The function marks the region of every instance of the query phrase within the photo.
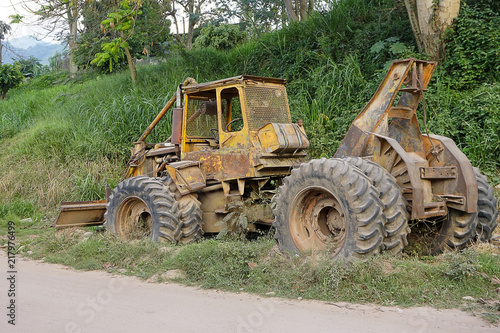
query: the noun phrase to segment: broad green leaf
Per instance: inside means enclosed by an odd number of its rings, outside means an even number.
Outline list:
[[[385,43],[382,41],[380,41],[376,43],[370,48],[370,52],[373,53],[380,53],[385,47]]]
[[[395,42],[397,43],[392,44],[389,49],[391,53],[396,54],[402,53],[403,52],[407,49],[406,48],[405,44],[400,42]]]

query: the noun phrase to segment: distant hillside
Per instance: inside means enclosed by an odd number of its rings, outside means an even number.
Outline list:
[[[12,39],[3,42],[2,57],[2,62],[11,64],[20,58],[28,58],[32,56],[40,60],[43,65],[48,65],[48,59],[57,53],[63,52],[64,48],[64,44],[47,43],[49,42],[40,41],[31,36],[25,36],[18,38]]]

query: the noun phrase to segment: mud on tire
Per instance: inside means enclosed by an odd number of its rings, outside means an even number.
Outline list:
[[[178,203],[160,179],[143,176],[139,176],[126,179],[119,183],[110,196],[106,207],[107,209],[105,216],[107,229],[124,239],[145,236],[150,237],[152,241],[167,241],[173,243],[177,243],[181,235],[181,211]]]
[[[383,241],[385,250],[393,254],[401,253],[404,248],[408,243],[407,236],[411,231],[408,225],[409,215],[406,208],[406,201],[403,196],[401,188],[399,187],[395,178],[386,170],[374,162],[357,157],[347,157],[346,161],[359,169],[371,180],[373,185],[377,190],[381,201],[383,205],[383,210],[386,220],[384,227],[386,234]]]
[[[273,211],[275,215],[273,226],[276,230],[276,237],[281,248],[291,253],[298,253],[314,249],[329,249],[336,258],[352,259],[357,258],[364,258],[380,252],[383,248],[384,224],[385,218],[382,212],[382,205],[375,188],[371,185],[371,181],[359,170],[342,159],[321,159],[302,164],[299,168],[292,170],[291,175],[285,178],[283,185],[279,187],[278,195],[275,199],[276,206]]]

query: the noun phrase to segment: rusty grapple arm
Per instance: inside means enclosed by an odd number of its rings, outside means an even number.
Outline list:
[[[478,195],[476,178],[471,164],[467,158],[457,147],[451,139],[436,135],[422,134],[417,117],[417,108],[424,95],[437,63],[412,59],[395,60],[373,97],[355,119],[334,157],[356,156],[369,158],[386,169],[395,177],[403,191],[412,219],[422,219],[447,215],[450,208],[467,213],[477,212],[477,199]],[[424,102],[424,125],[425,123],[425,100]]]

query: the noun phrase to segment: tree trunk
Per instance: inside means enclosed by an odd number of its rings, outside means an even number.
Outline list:
[[[284,0],[284,2],[288,18],[292,21],[305,21],[310,15],[314,9],[314,0],[294,0],[292,3],[292,0]]]
[[[284,0],[286,11],[288,16],[291,21],[298,21],[299,19],[295,11],[292,3],[291,0]]]
[[[128,46],[126,47],[124,47],[124,49],[126,56],[130,72],[133,85],[135,86],[137,73],[134,61],[132,57],[129,49]],[[120,32],[121,40],[123,42],[125,41],[125,37],[123,31]]]
[[[195,18],[196,16],[192,14],[198,14],[198,16],[201,12],[201,7],[203,3],[203,1],[198,2],[196,10],[195,9],[195,1],[193,0],[189,0],[188,3],[188,11],[187,11],[189,15],[188,26],[188,31],[187,35],[186,48],[187,50],[191,50],[192,46],[194,31],[195,25],[196,27],[197,21]]]
[[[314,9],[314,0],[309,0],[308,9],[308,13],[309,15],[313,13]]]
[[[0,65],[2,65],[2,51],[3,47],[2,42],[0,39]]]
[[[187,38],[185,46],[187,50],[191,50],[192,46],[194,31],[195,22],[192,21],[190,17],[189,21],[188,26]]]
[[[74,53],[76,49],[76,41],[78,30],[77,32],[78,14],[78,10],[76,1],[71,1],[67,3],[67,8],[69,29],[70,33],[69,34],[68,44],[69,48],[69,63],[70,77],[74,77],[76,74],[78,68],[75,64],[74,59]]]
[[[133,85],[137,84],[136,83],[136,79],[137,73],[136,69],[135,64],[131,55],[130,51],[128,47],[126,47],[124,48],[127,59],[128,64],[130,72]],[[122,42],[124,39],[123,32],[121,33],[122,37]]]
[[[301,21],[305,21],[307,19],[308,15],[308,0],[300,0],[300,19]]]
[[[419,51],[427,53],[432,60],[437,60],[442,57],[444,52],[442,36],[446,29],[458,15],[460,7],[460,0],[405,0],[405,3]]]

